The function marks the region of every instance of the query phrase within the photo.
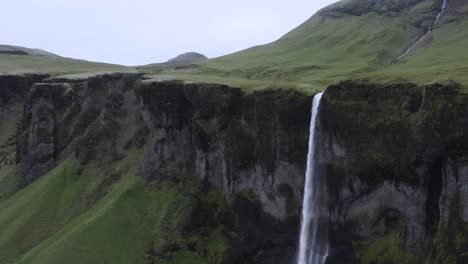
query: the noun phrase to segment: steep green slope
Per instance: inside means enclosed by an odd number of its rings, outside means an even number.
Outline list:
[[[124,180],[111,189],[112,181],[94,166],[85,169],[78,176],[79,164],[75,159],[67,159],[39,181],[0,202],[1,213],[0,218],[0,227],[2,235],[0,239],[0,263],[11,263],[28,252],[26,260],[21,260],[22,263],[80,263],[79,257],[72,261],[74,255],[70,252],[78,252],[78,245],[100,248],[96,243],[100,243],[112,245],[127,240],[122,237],[118,239],[112,239],[112,224],[105,229],[88,233],[78,228],[81,225],[85,227],[95,223],[98,227],[99,220],[110,214],[114,214],[113,204],[124,207],[128,203],[134,203],[130,212],[124,211],[113,219],[118,222],[125,221],[130,216],[138,214],[139,208],[132,198],[120,200],[125,192],[136,188],[136,181],[132,178]],[[80,234],[91,239],[86,243],[81,243],[74,245],[62,245],[61,254],[57,254],[52,257],[47,252],[67,236],[73,237],[72,234],[79,237]],[[114,233],[124,235],[126,230],[128,236],[135,235],[139,228],[145,228],[139,223],[134,223],[128,228]],[[106,252],[94,252],[90,249],[87,255],[91,258],[106,258]],[[107,191],[107,187],[111,191],[107,198],[95,204]],[[131,245],[127,245],[127,254],[132,258]],[[105,234],[106,241],[96,239]],[[40,256],[30,257],[38,252],[42,252]],[[6,171],[6,173],[15,173],[15,169]],[[44,248],[49,250],[38,250],[33,248]],[[135,247],[139,246],[135,237]],[[8,175],[4,177],[14,177],[14,175]],[[142,221],[137,217],[134,221]],[[94,260],[90,263],[99,263]],[[80,217],[83,212],[88,212]],[[116,247],[114,254],[118,252]]]
[[[438,79],[455,78],[464,82],[468,81],[465,72],[468,53],[464,52],[468,39],[465,29],[468,24],[467,3],[457,0],[449,1],[447,8],[431,35],[400,62],[396,63],[396,58],[400,55],[416,40],[423,35],[434,21],[439,11],[442,2],[438,0],[419,0],[405,1],[345,0],[323,9],[302,25],[272,44],[256,47],[230,55],[210,60],[194,73],[200,74],[235,77],[249,79],[294,81],[311,83],[322,86],[344,79],[355,78],[377,78],[381,79],[410,78],[419,81],[432,81]]]
[[[142,177],[137,176],[137,168],[143,151],[134,149],[126,153],[127,158],[107,169],[95,162],[82,168],[74,158],[66,159],[50,172],[32,185],[15,193],[11,193],[12,187],[4,188],[6,184],[11,185],[11,180],[18,176],[15,167],[3,168],[0,172],[0,211],[0,234],[0,263],[42,263],[47,264],[58,263],[144,263],[154,261],[158,263],[208,263],[221,261],[229,244],[224,226],[203,225],[203,230],[187,229],[187,225],[194,225],[188,220],[195,205],[217,210],[226,210],[221,193],[216,191],[200,193],[198,181],[187,171],[187,178],[178,183],[167,181],[151,185],[147,185]]]

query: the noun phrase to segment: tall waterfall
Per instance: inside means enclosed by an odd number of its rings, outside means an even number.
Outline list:
[[[322,92],[314,96],[312,108],[312,113],[310,127],[309,144],[303,203],[302,216],[302,221],[300,235],[298,258],[298,264],[323,264],[328,255],[328,213],[326,200],[326,185],[322,174],[317,173],[315,156],[316,146],[316,125],[320,108],[320,104],[323,94]]]
[[[404,57],[408,54],[421,42],[430,34],[432,33],[433,28],[434,24],[435,26],[444,12],[447,6],[447,1],[449,0],[443,0],[442,3],[440,12],[439,12],[434,21],[429,27],[425,34],[421,37],[415,42],[407,49],[406,49],[404,53],[397,58],[397,61],[401,60]]]

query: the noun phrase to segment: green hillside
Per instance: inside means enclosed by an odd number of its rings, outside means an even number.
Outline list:
[[[133,70],[132,68],[123,66],[104,63],[100,63],[77,59],[65,58],[42,50],[6,45],[0,45],[0,74],[12,74],[35,73],[39,72],[44,73],[58,74],[63,73],[97,72],[118,71],[129,71]]]
[[[422,82],[442,80],[451,78],[467,83],[468,79],[465,74],[467,67],[468,53],[463,51],[468,44],[468,33],[465,29],[468,25],[468,3],[461,1],[449,1],[448,6],[431,35],[422,42],[400,62],[394,62],[411,44],[425,33],[439,12],[441,4],[440,0],[389,1],[363,0],[345,0],[319,11],[309,20],[277,41],[268,45],[255,47],[230,55],[211,60],[192,73],[205,75],[224,76],[245,79],[255,79],[271,81],[279,80],[310,83],[316,85],[325,86],[343,79],[358,78],[393,79],[406,78]]]
[[[228,245],[222,226],[214,227],[205,226],[201,232],[196,230],[186,233],[186,218],[190,216],[191,207],[203,204],[208,208],[222,205],[223,198],[220,192],[199,193],[197,180],[192,176],[193,183],[184,182],[177,184],[167,181],[148,186],[142,177],[138,176],[137,167],[142,156],[142,151],[134,149],[127,152],[127,157],[107,170],[97,163],[89,164],[84,168],[73,158],[68,158],[38,181],[17,192],[12,188],[18,180],[17,167],[8,167],[0,169],[0,228],[0,263],[33,264],[90,263],[143,263],[157,257],[161,263],[187,264],[210,263],[222,257]],[[176,247],[177,251],[172,252],[171,247]],[[195,246],[187,248],[188,243]]]
[[[295,123],[304,123],[307,132],[310,116],[297,116],[296,112],[309,114],[312,94],[342,80],[361,78],[383,81],[403,79],[423,83],[452,79],[468,85],[468,29],[468,1],[452,0],[431,33],[399,62],[398,57],[428,30],[440,10],[441,0],[343,0],[320,11],[303,24],[271,44],[255,47],[229,55],[209,60],[199,58],[137,68],[65,58],[42,50],[0,45],[0,74],[48,73],[57,77],[36,91],[37,101],[19,92],[4,102],[0,100],[0,264],[128,264],[132,263],[193,264],[229,263],[241,254],[252,263],[276,263],[260,261],[266,250],[293,255],[288,249],[296,237],[279,239],[263,235],[271,230],[289,236],[280,222],[260,210],[260,198],[252,190],[265,187],[268,198],[291,210],[297,208],[296,190],[287,184],[297,170],[302,177],[304,169],[292,161],[305,163],[306,138],[296,135]],[[466,107],[465,98],[458,94],[459,85],[418,87],[411,83],[394,90],[391,99],[383,98],[375,107],[360,97],[344,100],[339,86],[335,87],[336,102],[327,97],[329,110],[332,102],[349,115],[350,126],[376,120],[371,125],[386,139],[394,129],[409,137],[408,142],[430,138],[432,133],[419,136],[417,128],[440,111],[438,101],[432,105],[431,100],[450,102],[448,109],[456,113],[453,119],[460,121]],[[44,145],[55,145],[45,174],[27,183],[21,170],[28,159],[17,159],[21,144],[34,147],[27,136],[34,133],[46,139]],[[385,249],[392,258],[402,248],[400,232],[392,231],[372,245],[363,240],[352,246],[371,249],[360,257],[373,264]],[[228,200],[222,189],[195,175],[193,166],[202,166],[214,178],[229,174],[220,184],[228,189],[238,181],[251,188],[242,187]],[[375,169],[369,165],[369,177],[379,177],[381,166],[388,173],[387,157],[378,152],[355,158],[357,164],[377,164]],[[205,164],[176,160],[186,138],[194,146],[193,153],[207,154]],[[266,182],[253,179],[282,161],[287,167],[270,181],[280,180],[278,187],[260,186]],[[99,76],[98,72],[137,71],[148,73],[142,80],[140,74],[131,77]],[[162,81],[180,79],[195,83],[213,83],[190,88],[184,83]],[[369,85],[366,95],[386,94],[386,87],[375,89]],[[158,170],[143,172],[146,165],[164,164]],[[448,96],[426,93],[426,89],[435,93],[445,89]],[[349,82],[350,93],[362,84]],[[454,146],[463,145],[464,141],[454,136]],[[340,173],[346,167],[329,162]],[[227,167],[222,172],[214,169],[220,163]],[[363,150],[369,148],[369,137],[365,137]],[[262,221],[268,224],[264,230],[257,230]],[[296,218],[285,224],[297,227]],[[304,111],[297,97],[306,101]],[[38,125],[25,126],[33,119]],[[401,127],[401,115],[404,120],[408,126]],[[397,224],[390,216],[389,225]],[[251,165],[256,173],[248,174]],[[47,133],[54,134],[50,143]],[[450,128],[455,132],[465,127]],[[290,88],[297,91],[271,89]],[[177,151],[165,149],[166,144]],[[219,152],[227,159],[218,158]],[[252,148],[243,147],[251,142]]]

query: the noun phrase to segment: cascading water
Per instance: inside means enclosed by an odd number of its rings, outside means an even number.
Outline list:
[[[397,61],[401,60],[404,57],[408,54],[421,42],[430,34],[432,33],[433,28],[434,24],[435,26],[444,12],[447,6],[447,1],[449,0],[443,0],[442,3],[440,12],[439,12],[434,21],[429,27],[425,34],[415,42],[401,55],[397,58]]]
[[[300,235],[298,258],[297,264],[320,264],[324,263],[328,255],[328,217],[329,215],[327,207],[326,190],[326,185],[322,174],[317,173],[315,158],[316,146],[316,125],[320,108],[320,104],[323,94],[323,92],[315,95],[313,100],[311,121],[310,126],[309,145],[305,183],[302,214],[302,221]]]

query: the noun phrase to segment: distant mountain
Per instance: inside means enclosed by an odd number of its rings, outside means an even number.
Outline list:
[[[197,63],[209,59],[204,55],[199,53],[193,52],[187,52],[167,61],[165,64],[178,65],[189,64],[193,63]]]
[[[405,1],[385,0],[344,0],[321,10],[300,26],[271,44],[255,47],[236,53],[208,61],[199,68],[198,74],[211,75],[260,80],[300,81],[323,86],[345,79],[354,78],[366,78],[385,79],[404,78],[423,82],[453,78],[468,83],[467,69],[468,53],[466,49],[468,45],[468,2],[461,0],[449,0],[445,2],[446,8],[441,13],[444,0],[409,0]],[[397,61],[400,56],[419,39],[427,33],[430,28],[432,32],[426,36],[406,55]]]
[[[32,49],[23,47],[8,45],[0,45],[0,54],[22,55],[29,55],[48,56],[59,57],[61,56],[39,49]]]
[[[133,70],[132,68],[119,65],[108,64],[62,57],[58,55],[42,50],[8,45],[0,45],[0,74],[15,73],[48,73],[57,74],[74,73],[91,72],[126,71]]]
[[[185,69],[188,68],[196,68],[198,64],[208,60],[208,59],[205,55],[195,52],[188,52],[182,54],[163,63],[156,63],[143,66],[139,67],[138,69],[145,71],[146,70],[155,70],[169,68]]]

